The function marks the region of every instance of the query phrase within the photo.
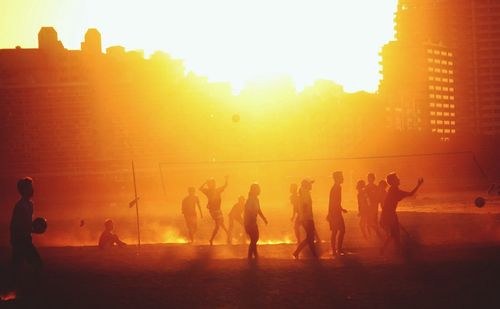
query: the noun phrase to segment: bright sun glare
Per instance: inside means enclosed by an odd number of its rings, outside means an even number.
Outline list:
[[[19,46],[28,47],[36,46],[36,35],[40,27],[48,25],[54,26],[66,48],[79,49],[86,28],[97,27],[102,34],[104,47],[121,44],[129,49],[143,49],[147,55],[157,50],[166,51],[176,58],[183,59],[187,68],[214,81],[230,81],[235,89],[241,89],[246,82],[280,76],[290,76],[299,90],[317,79],[329,79],[343,85],[347,91],[375,91],[379,80],[379,51],[382,45],[393,38],[393,17],[396,7],[397,0],[263,0],[200,0],[144,0],[140,1],[122,0],[47,0],[43,1],[29,0],[1,1],[0,29],[19,29],[0,36],[0,48]]]

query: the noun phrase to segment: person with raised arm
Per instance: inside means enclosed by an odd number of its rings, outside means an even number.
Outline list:
[[[216,181],[212,178],[208,180],[200,186],[199,190],[204,193],[207,198],[207,207],[213,220],[214,220],[215,226],[211,237],[209,241],[210,245],[213,245],[213,241],[221,227],[226,233],[227,238],[229,236],[228,231],[224,224],[224,220],[223,215],[221,209],[221,194],[226,188],[228,184],[228,176],[226,176],[224,185],[220,187],[216,187]]]
[[[393,172],[387,175],[386,179],[389,186],[383,205],[381,216],[381,226],[387,232],[387,237],[381,248],[381,254],[384,254],[387,247],[393,241],[396,249],[400,250],[400,225],[396,211],[399,201],[415,194],[423,183],[423,178],[419,178],[416,185],[413,190],[409,192],[399,189],[400,181],[396,173]]]

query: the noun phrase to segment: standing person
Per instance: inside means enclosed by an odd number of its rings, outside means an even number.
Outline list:
[[[194,242],[194,238],[197,231],[197,218],[196,207],[198,208],[201,218],[203,218],[199,198],[195,194],[197,190],[193,187],[188,187],[188,194],[182,201],[182,213],[184,217],[188,230],[190,241],[192,243]]]
[[[299,203],[300,203],[299,199],[298,188],[297,184],[294,183],[290,185],[290,203],[292,206],[292,214],[291,221],[293,222],[294,226],[294,232],[297,240],[297,244],[299,244],[301,240],[300,237],[300,231],[301,223],[299,217]]]
[[[385,199],[381,215],[381,226],[387,233],[387,237],[381,249],[381,254],[383,254],[392,240],[395,246],[399,250],[400,248],[400,227],[396,211],[398,202],[405,198],[415,194],[423,183],[423,178],[418,178],[417,184],[413,190],[409,192],[403,191],[399,189],[400,181],[396,173],[392,172],[387,177],[387,182],[390,186]]]
[[[42,260],[37,250],[32,242],[32,227],[33,205],[32,198],[34,194],[33,181],[30,177],[21,178],[17,183],[17,189],[21,197],[14,207],[10,227],[10,241],[12,248],[13,276],[13,280],[12,284],[17,285],[17,276],[18,276],[23,263],[25,261],[34,266],[35,274],[35,279],[38,280],[42,269]]]
[[[267,226],[268,222],[261,210],[259,201],[258,197],[261,191],[260,187],[257,183],[253,183],[250,187],[247,200],[245,204],[244,213],[244,223],[245,229],[250,238],[250,242],[248,252],[248,259],[258,258],[257,247],[257,243],[259,239],[259,232],[257,222],[257,216],[258,214]]]
[[[367,193],[365,190],[366,186],[364,180],[358,180],[356,187],[357,191],[358,215],[360,219],[359,225],[364,238],[367,240],[368,238],[368,234],[370,234],[368,230],[368,220],[370,219],[369,212],[370,211]]]
[[[243,217],[242,217],[245,207],[245,198],[244,196],[240,196],[237,203],[233,205],[233,206],[228,216],[229,220],[229,225],[228,232],[229,230],[228,243],[231,244],[232,242],[233,233],[234,227],[234,221],[238,222],[241,226],[244,226]]]
[[[346,209],[342,208],[342,186],[344,179],[342,171],[337,171],[333,173],[334,184],[330,190],[329,201],[329,207],[328,211],[327,220],[330,224],[331,236],[331,244],[332,252],[333,256],[340,255],[344,255],[343,246],[343,242],[345,234],[345,225],[343,215],[343,213],[347,213]]]
[[[228,178],[226,175],[224,185],[220,187],[216,187],[216,182],[214,179],[210,179],[200,186],[199,190],[206,195],[207,199],[207,207],[214,221],[215,225],[212,235],[209,241],[210,245],[213,245],[213,241],[218,232],[219,228],[221,228],[226,232],[226,236],[228,236],[228,231],[224,224],[224,220],[223,215],[221,209],[221,194],[226,188],[228,184]]]
[[[386,181],[384,180],[380,180],[377,189],[377,194],[378,204],[381,210],[383,210],[384,206],[384,202],[387,194],[387,187],[388,185]]]
[[[378,224],[378,219],[379,191],[377,186],[375,183],[375,173],[369,173],[367,177],[368,182],[366,185],[365,190],[367,198],[367,220],[366,224],[368,233],[368,235],[371,235],[371,231],[375,233],[379,239],[383,239],[379,229]]]
[[[306,233],[306,238],[301,242],[299,244],[293,255],[297,260],[300,253],[305,246],[309,246],[310,251],[314,257],[317,257],[314,240],[315,238],[315,228],[312,209],[312,200],[310,191],[312,190],[312,185],[314,181],[308,179],[304,179],[301,184],[299,192],[299,218]]]

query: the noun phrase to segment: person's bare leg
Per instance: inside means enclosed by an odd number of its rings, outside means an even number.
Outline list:
[[[293,255],[297,260],[298,258],[300,253],[303,249],[304,247],[308,245],[308,242],[306,238],[305,240],[304,240],[300,243],[299,244],[296,250],[294,251]]]
[[[331,231],[331,243],[332,255],[335,256],[336,254],[336,246],[337,234],[337,230],[335,229]]]
[[[210,245],[213,245],[213,241],[218,232],[219,228],[219,224],[217,222],[216,224],[211,237],[209,243],[210,241]]]
[[[228,237],[228,244],[231,244],[232,242],[232,237],[234,226],[234,219],[230,217],[229,220]]]
[[[343,228],[339,230],[338,235],[338,239],[337,252],[341,255],[345,254],[344,253],[343,249],[343,245],[345,233],[345,228]]]
[[[297,241],[297,245],[298,244],[301,242],[300,231],[300,225],[295,224],[294,226],[294,230]]]

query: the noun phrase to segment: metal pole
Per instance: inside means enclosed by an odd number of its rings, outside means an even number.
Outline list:
[[[137,227],[138,248],[139,250],[140,248],[140,243],[141,245],[140,238],[140,231],[139,218],[138,199],[136,183],[136,179],[134,162],[133,160],[132,163],[133,181],[134,185],[135,203],[136,209]]]

